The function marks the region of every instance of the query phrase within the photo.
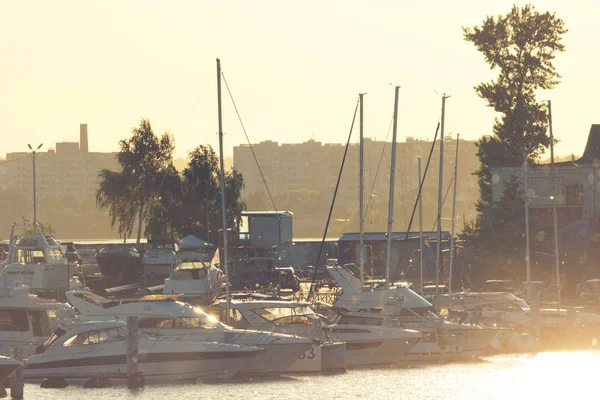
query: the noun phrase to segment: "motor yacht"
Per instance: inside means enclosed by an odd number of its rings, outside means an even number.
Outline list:
[[[196,304],[209,304],[219,293],[225,285],[225,277],[221,270],[212,263],[208,263],[204,261],[197,261],[193,262],[182,262],[172,271],[169,277],[164,281],[163,294],[178,294],[182,298],[189,302]]]
[[[241,329],[251,329],[297,335],[315,340],[311,347],[304,352],[287,370],[287,372],[319,372],[344,371],[346,367],[346,345],[340,340],[334,340],[328,333],[325,325],[312,309],[310,303],[304,302],[273,300],[234,300],[230,301],[230,318],[232,326]],[[222,300],[218,303],[224,315],[226,308],[226,301]]]
[[[126,378],[127,368],[127,324],[121,321],[77,322],[57,328],[55,332],[44,344],[40,345],[34,354],[25,361],[24,368],[25,381],[38,381],[47,378],[63,378],[69,383],[84,382],[91,377],[103,376],[116,379]],[[138,339],[138,370],[143,374],[145,382],[154,383],[193,379],[228,379],[250,366],[252,359],[263,351],[257,347],[229,344],[192,341],[183,339],[171,340],[150,337],[140,332]]]
[[[7,285],[11,286],[20,285],[27,285],[31,293],[51,298],[55,298],[61,295],[79,281],[73,277],[77,270],[77,264],[69,261],[66,257],[59,243],[50,236],[44,234],[39,224],[20,225],[14,222],[11,229],[8,256],[6,262],[0,265],[0,272],[4,274],[4,279]],[[18,235],[21,229],[25,234]],[[32,234],[27,231],[33,230]]]
[[[118,285],[124,285],[139,282],[143,272],[141,257],[137,249],[130,245],[121,245],[117,246],[102,247],[96,254],[95,259],[103,275],[111,284]]]
[[[66,310],[70,307],[66,304],[46,299],[30,294],[27,286],[17,284],[13,286],[6,283],[13,281],[2,271],[0,277],[0,355],[6,356],[10,354],[12,348],[22,348],[24,357],[32,354],[37,346],[45,341],[52,333],[58,324],[69,316]]]
[[[247,329],[234,329],[221,323],[215,318],[207,314],[201,309],[182,302],[167,298],[112,301],[87,291],[75,291],[65,293],[69,302],[79,313],[78,320],[119,320],[124,321],[130,316],[140,317],[139,328],[148,334],[173,340],[181,340],[229,343],[254,346],[262,348],[266,351],[254,357],[251,368],[243,369],[243,374],[278,374],[287,370],[312,344],[313,340],[291,335]]]
[[[504,349],[521,351],[534,349],[535,345],[531,337],[532,317],[530,305],[524,300],[509,292],[465,292],[454,294],[450,296],[440,296],[435,305],[441,309],[447,309],[449,316],[456,320],[469,322],[484,326],[506,327],[512,328],[517,334],[500,339]],[[564,344],[567,335],[569,314],[568,309],[558,308],[540,308],[539,313],[539,334],[543,346],[554,347]],[[572,329],[570,343],[577,342],[586,347],[594,347],[600,337],[600,315],[576,309],[572,309]]]
[[[144,272],[144,279],[147,286],[159,284],[163,283],[165,279],[169,277],[174,268],[179,264],[179,248],[178,244],[170,241],[152,240],[148,242],[148,249],[143,253],[142,261]]]
[[[485,328],[470,324],[463,324],[446,321],[437,315],[432,304],[410,289],[409,285],[402,283],[394,284],[373,290],[363,286],[359,279],[343,267],[328,267],[327,271],[340,286],[342,290],[335,300],[333,305],[339,314],[350,312],[355,313],[376,314],[388,320],[388,326],[393,326],[404,329],[414,329],[424,334],[425,338],[408,351],[405,357],[405,361],[417,362],[446,361],[461,359],[471,359],[479,357],[487,347],[491,345],[495,337],[503,329]]]
[[[405,329],[389,326],[389,322],[384,317],[368,313],[344,313],[335,323],[327,327],[332,336],[346,343],[347,363],[349,367],[356,367],[373,365],[394,364],[402,363],[405,359],[406,353],[424,338],[423,334],[415,330]]]

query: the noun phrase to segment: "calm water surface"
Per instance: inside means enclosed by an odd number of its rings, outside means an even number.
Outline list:
[[[208,398],[219,399],[275,399],[280,400],[301,399],[305,400],[320,399],[541,399],[557,399],[568,400],[580,398],[600,398],[600,351],[580,352],[553,352],[525,355],[507,355],[487,357],[477,362],[426,366],[407,368],[386,368],[348,371],[344,374],[329,376],[302,376],[247,380],[224,383],[150,386],[134,391],[121,387],[102,389],[85,389],[74,387],[63,389],[42,389],[35,385],[25,385],[25,399],[110,399],[114,398],[160,400],[180,400]]]

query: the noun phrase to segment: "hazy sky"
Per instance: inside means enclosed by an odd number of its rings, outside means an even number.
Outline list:
[[[118,140],[126,137],[141,118],[149,118],[157,134],[169,130],[175,135],[177,156],[184,156],[194,145],[208,143],[217,148],[216,67],[215,58],[219,57],[251,141],[301,142],[311,138],[326,142],[345,142],[359,91],[365,93],[365,136],[385,139],[393,109],[393,85],[401,85],[398,129],[399,141],[408,136],[432,138],[440,114],[442,92],[452,95],[447,102],[446,132],[460,132],[463,138],[474,139],[491,131],[494,115],[474,93],[473,86],[494,76],[472,44],[463,41],[461,27],[479,25],[487,15],[507,14],[514,2],[506,0],[402,1],[305,0],[299,1],[116,1],[24,1],[0,0],[0,153],[27,150],[27,143],[53,148],[56,141],[79,141],[79,123],[88,123],[90,151],[116,151]],[[564,78],[558,88],[538,97],[553,100],[554,133],[560,141],[556,154],[582,153],[591,123],[600,123],[600,82],[598,78],[600,26],[597,22],[600,3],[590,0],[571,1],[532,1],[539,11],[556,11],[569,30],[564,41],[568,51],[558,54],[555,65]],[[223,86],[225,153],[231,154],[233,146],[246,141],[226,90]]]

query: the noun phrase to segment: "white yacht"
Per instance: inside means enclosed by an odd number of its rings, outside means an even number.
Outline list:
[[[313,340],[290,335],[252,330],[234,329],[218,322],[215,318],[210,316],[199,308],[173,299],[165,299],[152,301],[143,299],[128,301],[111,301],[87,291],[76,291],[65,293],[69,302],[79,313],[78,320],[117,320],[126,321],[128,316],[136,316],[140,318],[139,326],[141,330],[149,334],[173,340],[182,340],[232,343],[259,347],[264,349],[265,353],[260,354],[253,359],[251,368],[241,371],[246,374],[276,374],[284,372],[291,365],[306,351],[310,348]]]
[[[336,323],[328,326],[332,336],[346,343],[347,361],[348,366],[386,365],[403,363],[407,353],[423,339],[424,335],[416,330],[402,329],[389,325],[389,321],[380,315],[368,313],[345,313],[338,319]]]
[[[460,320],[484,326],[492,326],[511,327],[516,333],[516,337],[510,336],[502,341],[502,345],[510,350],[531,350],[534,346],[533,340],[530,336],[531,320],[532,316],[530,306],[526,301],[509,292],[466,292],[440,297],[435,304],[442,309],[447,309],[450,315]],[[564,340],[567,328],[568,310],[560,308],[542,308],[539,312],[540,333],[542,341],[550,345],[557,344]],[[590,346],[600,331],[600,315],[580,310],[573,310],[573,331],[575,338],[583,344]]]
[[[18,284],[13,286],[6,284],[9,280],[4,272],[0,272],[0,355],[6,356],[10,354],[12,348],[18,347],[23,348],[23,356],[25,357],[33,353],[36,347],[48,338],[61,320],[67,317],[68,305],[51,300],[43,299],[29,293],[29,287]]]
[[[63,378],[69,383],[84,382],[92,376],[104,376],[117,379],[126,377],[127,367],[127,324],[121,321],[107,321],[103,322],[79,322],[59,327],[47,341],[36,350],[36,354],[28,358],[25,363],[24,376],[26,381],[37,381],[47,378]],[[263,351],[255,347],[230,344],[192,341],[183,339],[171,340],[149,337],[141,332],[138,341],[138,369],[143,375],[146,382],[153,383],[192,379],[228,379],[250,366],[254,357]]]
[[[152,240],[148,242],[148,249],[143,253],[142,261],[146,286],[154,284],[158,284],[163,282],[165,278],[169,277],[174,268],[179,264],[179,247],[176,242]]]
[[[28,286],[31,293],[42,295],[46,297],[56,297],[66,291],[73,283],[73,276],[76,271],[77,265],[67,260],[59,243],[50,236],[45,235],[37,223],[35,230],[33,225],[19,225],[15,222],[11,229],[8,256],[6,262],[0,265],[0,270],[5,276],[6,283],[11,286],[19,284]],[[21,237],[17,235],[16,229],[33,229],[34,233],[25,235]]]
[[[233,327],[241,329],[250,329],[297,335],[315,340],[311,347],[304,352],[286,371],[297,373],[343,371],[346,367],[346,345],[341,341],[332,339],[327,333],[324,324],[311,308],[311,304],[306,302],[271,300],[231,300],[230,305],[230,318]],[[218,304],[225,314],[226,303],[224,300]]]
[[[444,320],[434,313],[433,305],[410,289],[408,285],[401,283],[373,290],[365,286],[349,271],[342,267],[328,267],[327,271],[341,287],[342,291],[333,304],[340,314],[347,312],[358,313],[373,313],[384,317],[389,320],[388,325],[400,328],[417,330],[425,335],[425,339],[411,348],[405,356],[405,361],[415,362],[442,361],[461,359],[470,359],[479,357],[487,347],[491,345],[499,330],[494,328],[482,328],[475,325],[454,323]]]
[[[212,263],[208,263],[204,261],[197,261],[193,262],[185,262],[181,263],[173,270],[168,278],[164,281],[163,294],[178,294],[181,298],[194,303],[208,304],[218,295],[225,285],[225,277],[221,270]]]

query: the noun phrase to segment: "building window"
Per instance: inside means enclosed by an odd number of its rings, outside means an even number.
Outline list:
[[[570,185],[566,186],[566,195],[567,205],[583,205],[583,184],[577,185]]]

